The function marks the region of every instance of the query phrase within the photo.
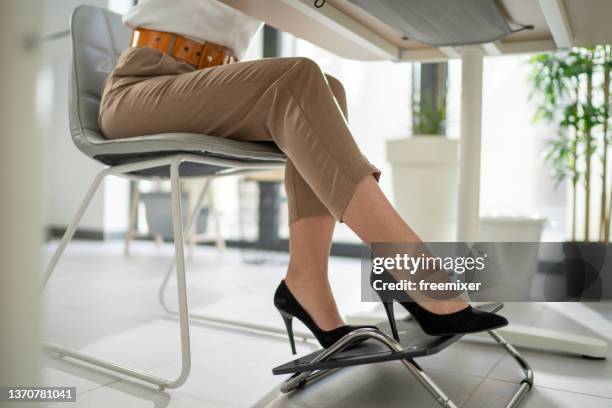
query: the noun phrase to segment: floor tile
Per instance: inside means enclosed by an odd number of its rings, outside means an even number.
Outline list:
[[[70,359],[50,356],[43,359],[43,381],[46,386],[50,386],[59,387],[63,386],[68,387],[76,387],[76,391],[77,397],[92,390],[105,386],[122,379],[119,375],[112,374],[106,371],[96,370],[90,366]]]
[[[466,342],[458,342],[434,355],[416,359],[423,368],[430,369],[437,369],[477,376],[485,377],[503,357],[505,354],[504,350],[494,344],[477,344]]]
[[[115,335],[104,338],[92,343],[81,349],[82,352],[91,354],[112,361],[119,361],[126,365],[144,369],[149,369],[167,363],[180,361],[180,327],[176,320],[163,318],[135,325],[129,329]]]
[[[579,392],[603,397],[612,398],[612,350],[608,350],[608,360],[595,360],[584,358],[579,356],[563,355],[534,350],[523,350],[521,353],[534,370],[536,383],[542,386],[572,392]],[[590,335],[600,338],[598,334],[583,325],[578,314],[573,320],[571,314],[567,315],[560,313],[552,307],[546,307],[533,324],[536,327],[552,329],[580,335]],[[516,381],[518,369],[512,357],[505,357],[491,373],[489,377],[493,379],[499,379],[509,381]],[[574,307],[579,312],[581,308],[571,304],[564,304],[563,307],[570,308]]]
[[[582,394],[563,391],[535,386],[527,395],[523,401],[521,406],[527,408],[573,408],[577,407],[600,408],[608,408],[612,407],[612,400],[605,398]],[[518,389],[518,384],[487,379],[478,388],[462,408],[503,407],[513,396]]]
[[[85,310],[74,307],[69,307],[53,304],[47,304],[44,309],[44,322],[43,331],[45,340],[62,345],[66,347],[79,349],[87,345],[110,336],[116,335],[132,328],[142,320],[112,315]]]
[[[192,357],[194,362],[188,381],[179,389],[184,393],[195,397],[202,396],[230,404],[237,404],[242,407],[252,406],[270,390],[282,381],[283,377],[272,375],[272,368],[295,358],[290,353],[290,348],[287,339],[265,337],[218,329],[192,324]],[[152,369],[155,374],[173,377],[179,373],[177,361]],[[303,354],[311,352],[309,348],[298,342],[298,353]]]
[[[612,365],[609,360],[593,360],[580,357],[558,355],[544,352],[532,351],[520,351],[523,356],[534,371],[535,383],[542,386],[572,392],[578,392],[612,399]],[[504,357],[487,378],[515,382],[519,381],[522,377],[520,370],[515,361],[510,357]]]
[[[52,404],[51,407],[56,408],[62,407],[69,408],[107,408],[111,407],[150,408],[164,407],[165,408],[192,408],[196,407],[237,408],[237,405],[229,405],[222,402],[204,398],[196,398],[184,394],[177,390],[163,391],[133,382],[129,381],[122,381],[112,384],[107,387],[97,389],[86,394],[82,398],[77,397],[76,403],[72,402],[60,403]]]
[[[401,362],[392,362],[346,368],[338,371],[311,384],[304,388],[288,394],[279,394],[265,404],[256,405],[260,408],[281,408],[316,407],[320,408],[343,407],[360,408],[383,407],[388,408],[401,407],[438,408],[439,404],[426,390],[406,369]],[[430,376],[447,394],[458,406],[465,402],[471,393],[475,391],[482,379],[478,377],[446,372],[438,370],[426,370]]]
[[[291,395],[279,395],[277,388],[285,376],[272,377],[271,368],[292,359],[287,339],[274,335],[259,335],[192,320],[190,325],[192,352],[192,370],[188,382],[177,390],[160,391],[151,386],[68,359],[48,358],[44,372],[47,383],[77,384],[79,402],[68,407],[242,407],[254,405],[276,407],[398,406],[435,407],[439,406],[398,362],[343,369]],[[156,291],[172,256],[172,246],[166,243],[159,248],[149,242],[135,242],[131,257],[123,258],[121,242],[77,242],[71,245],[50,284],[45,300],[45,338],[118,362],[168,377],[177,374],[180,360],[178,319],[161,309]],[[272,302],[273,292],[286,271],[286,255],[259,253],[229,249],[221,255],[212,247],[197,247],[187,269],[190,311],[285,329]],[[419,363],[459,405],[469,399],[469,407],[484,406],[483,401],[502,400],[512,393],[521,377],[519,367],[489,340],[474,339],[470,337],[434,356],[419,359]],[[527,406],[610,406],[603,397],[612,397],[612,351],[607,361],[594,361],[542,352],[522,351],[535,370],[536,390],[529,398]],[[515,324],[534,325],[586,335],[594,334],[612,341],[612,333],[606,330],[612,320],[612,304],[546,306],[539,303],[508,303],[502,313]],[[331,258],[330,263],[330,280],[342,312],[346,314],[365,308],[360,301],[359,259]],[[176,284],[173,276],[166,296],[170,307],[176,307]],[[299,341],[298,354],[309,353],[319,346]],[[305,330],[298,322],[296,331]]]

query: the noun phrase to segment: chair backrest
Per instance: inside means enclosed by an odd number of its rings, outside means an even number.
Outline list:
[[[129,46],[130,30],[122,24],[122,20],[120,15],[104,9],[87,5],[77,7],[72,14],[70,27],[72,48],[72,57],[70,75],[69,106],[69,116],[71,135],[74,143],[81,151],[91,156],[92,146],[105,140],[98,126],[98,117],[103,84],[105,79],[114,67],[120,54]]]

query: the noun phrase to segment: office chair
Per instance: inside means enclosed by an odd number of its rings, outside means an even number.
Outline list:
[[[121,52],[128,47],[131,34],[130,30],[122,24],[121,15],[94,6],[80,6],[72,13],[70,29],[72,48],[72,56],[70,76],[69,115],[71,137],[75,145],[82,153],[106,166],[94,179],[81,204],[66,230],[43,275],[42,283],[44,288],[78,225],[93,196],[106,176],[111,175],[140,180],[156,178],[169,178],[171,185],[171,200],[175,258],[163,280],[159,295],[166,310],[177,315],[180,323],[181,349],[181,372],[175,380],[163,378],[54,344],[46,343],[45,349],[154,384],[161,388],[176,388],[182,385],[188,377],[191,363],[185,271],[184,246],[184,232],[191,230],[199,213],[206,190],[205,185],[184,227],[182,223],[180,180],[184,177],[202,177],[211,178],[283,167],[286,157],[273,143],[259,143],[235,141],[201,134],[173,133],[146,135],[131,138],[112,140],[105,139],[98,127],[98,118],[103,82],[114,67]],[[176,270],[179,310],[175,311],[169,309],[164,302],[163,293],[175,266]],[[208,319],[223,323],[222,319]]]

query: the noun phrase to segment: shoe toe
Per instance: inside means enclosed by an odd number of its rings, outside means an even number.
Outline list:
[[[500,315],[495,314],[491,314],[495,317],[492,319],[492,323],[496,324],[495,325],[495,327],[501,327],[506,326],[509,324],[508,320],[504,317]]]
[[[490,330],[502,327],[508,325],[508,322],[506,318],[500,315],[493,313],[483,312],[481,322],[481,326],[480,330],[482,331],[486,330]]]

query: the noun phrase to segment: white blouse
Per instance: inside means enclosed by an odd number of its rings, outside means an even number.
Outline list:
[[[232,50],[237,58],[241,60],[249,46],[252,39],[263,23],[217,0],[140,0],[137,5],[133,6],[123,17],[124,24],[133,29],[139,27],[179,34],[195,41],[202,42],[207,41],[223,45]]]

